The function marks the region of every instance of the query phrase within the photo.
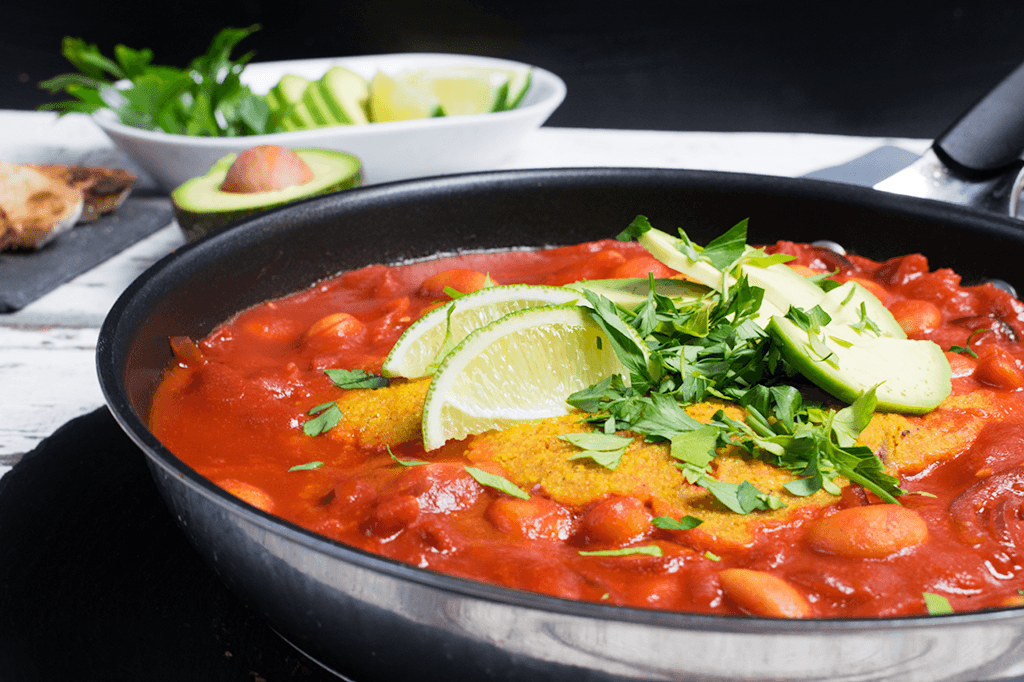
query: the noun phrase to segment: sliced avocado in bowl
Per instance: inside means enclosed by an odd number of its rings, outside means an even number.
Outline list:
[[[292,202],[359,186],[362,181],[361,163],[357,158],[344,152],[320,149],[297,149],[293,151],[312,174],[311,179],[275,189],[259,191],[226,191],[222,186],[241,156],[247,155],[251,148],[240,155],[231,154],[217,161],[206,175],[189,180],[178,187],[171,194],[175,216],[188,241],[193,241],[229,223],[269,209],[278,207]]]
[[[364,78],[349,70],[335,65],[321,79],[310,84],[304,92],[303,101],[312,115],[318,126],[351,125],[367,124],[368,120],[366,111],[369,94],[369,84]]]
[[[306,105],[303,101],[303,95],[310,84],[310,80],[302,76],[287,74],[267,93],[266,100],[270,110],[270,118],[269,129],[274,132],[298,130],[309,128],[313,126],[313,118]]]

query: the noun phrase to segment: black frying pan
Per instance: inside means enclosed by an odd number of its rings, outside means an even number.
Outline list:
[[[973,209],[838,184],[747,175],[652,169],[564,169],[486,173],[437,178],[353,190],[269,212],[221,231],[160,261],[130,286],[112,310],[101,331],[97,356],[101,384],[115,418],[144,452],[157,484],[190,540],[225,580],[264,614],[289,641],[331,669],[357,679],[581,679],[992,680],[1024,675],[1024,611],[1012,610],[946,616],[871,620],[785,621],[658,612],[568,601],[440,575],[349,548],[257,511],[198,476],[163,447],[144,426],[152,390],[171,357],[167,339],[176,335],[203,336],[239,309],[307,287],[326,276],[371,263],[390,263],[440,252],[565,244],[614,235],[639,212],[664,229],[684,226],[697,241],[706,241],[741,219],[750,218],[751,242],[834,240],[853,252],[878,260],[910,252],[924,252],[933,267],[953,267],[969,282],[998,277],[1023,290],[1024,236],[1017,221]],[[979,177],[993,173],[963,166],[956,173]],[[1015,171],[1020,164],[1015,156],[1002,170]]]

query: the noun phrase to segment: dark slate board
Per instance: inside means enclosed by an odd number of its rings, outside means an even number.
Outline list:
[[[171,202],[166,195],[140,194],[133,193],[117,211],[90,224],[82,224],[63,234],[38,252],[0,252],[0,313],[14,312],[75,277],[103,262],[170,223],[173,213]]]

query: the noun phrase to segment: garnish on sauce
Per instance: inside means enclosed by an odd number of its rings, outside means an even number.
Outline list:
[[[483,470],[476,467],[466,466],[463,469],[468,473],[478,482],[482,485],[493,488],[514,497],[526,500],[531,498],[528,494],[506,478]]]
[[[311,409],[308,413],[310,415],[317,415],[313,419],[307,420],[303,425],[303,432],[308,436],[317,436],[335,427],[343,416],[336,403],[332,402],[327,402],[319,405]]]
[[[644,546],[630,547],[614,550],[579,551],[579,556],[602,557],[615,557],[639,555],[646,555],[658,557],[662,556],[662,551],[660,547],[656,545],[648,545]]]
[[[365,388],[371,389],[380,388],[388,385],[388,378],[373,374],[361,369],[354,370],[336,369],[328,369],[323,371],[338,388],[348,389]]]
[[[737,486],[716,481],[708,472],[715,448],[734,444],[753,456],[803,476],[785,487],[795,495],[808,496],[822,489],[838,495],[837,478],[841,476],[858,483],[889,503],[905,492],[869,449],[853,445],[870,418],[876,404],[874,389],[861,393],[851,406],[833,413],[803,402],[800,392],[790,384],[798,374],[783,356],[775,339],[758,324],[766,291],[751,285],[747,277],[734,278],[730,272],[746,254],[746,226],[743,222],[709,245],[701,255],[685,236],[679,240],[680,254],[701,260],[716,270],[723,287],[682,303],[658,294],[652,285],[645,302],[631,311],[585,290],[597,322],[609,330],[625,322],[638,332],[649,350],[650,362],[644,362],[644,350],[625,335],[608,334],[622,363],[635,369],[630,387],[612,378],[570,396],[569,403],[591,414],[590,421],[644,434],[649,440],[669,440],[680,467],[690,482],[706,488],[730,509],[743,515],[759,509],[776,509],[783,503],[746,482]],[[714,399],[726,401],[745,408],[745,421],[734,420],[719,412],[710,424],[702,424],[685,414],[684,407]],[[809,313],[791,308],[788,314],[799,320],[801,328],[815,333],[831,319],[817,306]],[[631,238],[650,225],[639,217],[620,238]],[[781,261],[753,253],[756,262],[774,264]],[[821,350],[819,360],[826,363],[832,351]]]
[[[306,463],[302,464],[293,466],[288,469],[289,472],[315,470],[321,468],[325,463],[321,461],[313,461]]]
[[[925,592],[923,595],[927,611],[931,615],[945,615],[955,613],[948,599],[941,595]]]

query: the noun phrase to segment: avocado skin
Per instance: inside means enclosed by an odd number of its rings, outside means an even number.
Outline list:
[[[362,182],[362,170],[358,159],[346,153],[317,149],[313,150],[298,149],[293,150],[302,157],[308,152],[338,156],[344,171],[337,181],[323,185],[312,181],[313,191],[297,193],[284,199],[268,197],[266,203],[257,203],[243,207],[225,208],[212,205],[203,207],[187,206],[183,199],[184,191],[190,183],[209,181],[216,183],[217,189],[210,196],[215,196],[220,193],[219,186],[231,162],[235,158],[234,154],[222,158],[213,165],[207,175],[186,182],[174,190],[171,195],[175,217],[188,242],[193,242],[220,228],[258,213],[310,198],[360,186]],[[278,197],[279,191],[248,195],[255,198],[262,194]]]

